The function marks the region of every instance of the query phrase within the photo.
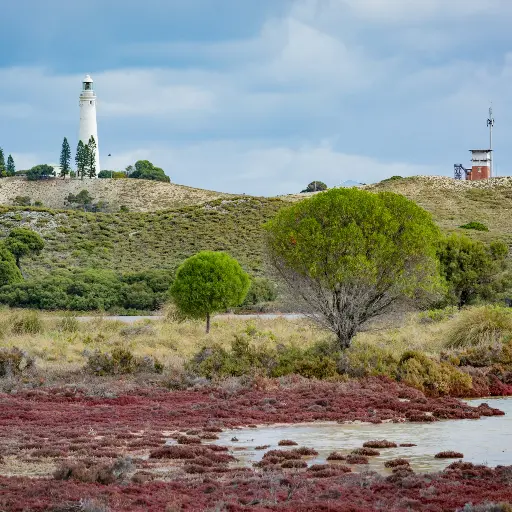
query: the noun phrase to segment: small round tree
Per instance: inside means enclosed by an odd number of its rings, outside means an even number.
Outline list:
[[[25,256],[39,254],[44,247],[44,242],[40,235],[33,231],[25,228],[15,228],[9,233],[8,237],[4,240],[5,246],[15,257],[17,267],[21,269],[20,264],[20,259]]]
[[[224,253],[220,252],[202,251],[186,260],[178,269],[175,280],[170,291],[176,305],[182,314],[191,318],[206,318],[206,332],[209,333],[211,314],[217,312],[240,305],[244,300],[250,285],[250,279],[235,259]]]
[[[282,210],[266,225],[271,261],[299,304],[303,304],[305,313],[337,336],[340,348],[347,348],[362,325],[369,320],[390,310],[394,304],[407,297],[417,297],[423,292],[432,292],[441,286],[435,247],[441,235],[429,213],[401,195],[386,192],[374,193],[356,189],[332,189]]]

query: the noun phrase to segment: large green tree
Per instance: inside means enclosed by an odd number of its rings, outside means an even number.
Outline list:
[[[356,189],[332,189],[281,210],[274,219],[267,223],[268,245],[272,261],[278,273],[310,317],[335,334],[341,348],[347,348],[362,325],[369,320],[388,311],[399,301],[435,292],[440,285],[436,247],[440,234],[429,213],[401,195],[387,192],[373,193]]]
[[[6,247],[3,243],[0,243],[0,287],[3,286],[18,283],[23,281],[23,277],[20,270],[17,266],[13,255]]]
[[[15,163],[13,158],[11,154],[9,154],[7,160],[6,168],[6,172],[7,176],[15,176],[16,170]]]
[[[212,314],[240,305],[244,300],[250,285],[249,277],[234,258],[221,252],[202,251],[186,260],[178,269],[175,280],[170,290],[171,295],[179,311],[186,316],[193,318],[206,318],[206,332],[210,332],[210,319]]]
[[[441,273],[447,284],[447,302],[456,305],[460,308],[480,298],[487,299],[492,299],[507,286],[509,279],[506,269],[506,262],[509,251],[508,246],[499,240],[487,245],[463,235],[453,234],[441,240],[438,251],[438,255],[441,265]]]
[[[60,176],[64,178],[70,173],[71,169],[71,150],[68,142],[66,137],[64,137],[61,149],[60,160],[60,168],[61,166]]]
[[[44,249],[44,241],[39,234],[31,230],[24,228],[15,228],[10,232],[8,236],[4,241],[5,247],[12,253],[15,258],[16,265],[21,271],[20,259],[26,256],[39,254]]]

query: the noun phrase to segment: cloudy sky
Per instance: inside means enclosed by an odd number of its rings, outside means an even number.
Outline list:
[[[469,149],[488,146],[487,111],[492,100],[495,116],[495,164],[498,175],[512,175],[512,102],[511,98],[512,58],[512,0],[87,0],[79,3],[66,0],[16,0],[3,5],[0,44],[0,146],[15,157],[18,170],[43,162],[57,162],[63,136],[76,148],[79,116],[78,98],[84,73],[92,74],[98,96],[99,149],[103,168],[123,168],[139,159],[148,159],[164,169],[175,183],[228,192],[268,195],[296,192],[316,178],[333,187],[348,179],[371,183],[392,175],[438,174],[452,175],[454,162],[469,165]]]

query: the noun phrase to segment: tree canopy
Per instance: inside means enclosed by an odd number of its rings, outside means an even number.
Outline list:
[[[323,326],[335,333],[342,348],[348,347],[353,337],[366,321],[389,310],[395,303],[406,298],[413,298],[422,293],[438,290],[440,283],[436,247],[440,234],[429,213],[401,195],[387,192],[372,193],[356,189],[332,189],[281,210],[274,219],[266,224],[271,261],[293,294],[304,305],[304,311]]]
[[[323,191],[327,190],[327,186],[324,182],[318,181],[312,181],[306,188],[306,189],[301,191],[301,193],[306,193],[319,191]]]
[[[210,317],[213,313],[225,310],[230,307],[236,307],[243,302],[250,285],[249,277],[234,258],[221,252],[202,251],[186,260],[177,270],[176,277],[170,291],[176,305],[183,315],[193,318],[206,318],[206,333],[210,331]]]
[[[49,178],[56,175],[53,167],[49,165],[45,164],[41,164],[33,167],[25,173],[29,181],[35,181]]]
[[[24,228],[15,228],[10,232],[8,236],[4,241],[5,246],[15,257],[17,267],[20,268],[20,258],[30,255],[38,254],[44,249],[44,241],[39,234],[31,230]]]
[[[135,169],[129,173],[129,178],[142,179],[160,181],[166,182],[170,182],[170,178],[166,175],[163,169],[157,167],[147,160],[140,160],[135,163]]]
[[[441,240],[439,247],[438,254],[441,265],[441,273],[446,282],[448,291],[447,296],[447,302],[462,307],[480,298],[490,299],[507,285],[508,277],[505,273],[506,267],[506,261],[509,252],[508,247],[504,242],[496,241],[488,245],[479,241],[473,240],[464,235],[453,234]]]
[[[16,168],[14,160],[11,154],[9,154],[7,160],[6,168],[6,172],[7,176],[15,176],[16,172]]]

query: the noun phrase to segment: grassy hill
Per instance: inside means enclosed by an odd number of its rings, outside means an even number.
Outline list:
[[[22,178],[2,178],[0,182],[0,205],[13,205],[16,196],[29,196],[33,202],[40,201],[45,207],[55,209],[62,209],[67,207],[65,200],[69,194],[76,194],[83,190],[87,190],[96,202],[102,201],[107,202],[109,211],[119,211],[121,206],[127,206],[131,211],[144,212],[174,208],[186,205],[193,205],[223,197],[233,197],[232,195],[167,183],[147,180],[127,179],[114,179],[70,180],[54,179],[38,181],[27,181]]]
[[[427,176],[385,180],[378,184],[366,187],[369,190],[379,191],[384,190],[399,193],[411,199],[431,213],[438,224],[445,232],[459,231],[483,241],[500,239],[512,246],[512,177],[494,178],[490,180],[470,182],[466,181],[458,181],[445,177]],[[488,232],[457,229],[462,225],[472,221],[477,221],[484,224],[489,228]]]
[[[264,266],[264,250],[262,224],[274,215],[285,202],[279,199],[242,197],[229,199],[219,199],[201,204],[153,212],[86,213],[78,211],[57,211],[38,208],[0,207],[0,235],[6,236],[13,227],[27,227],[40,233],[46,241],[46,247],[40,257],[25,263],[26,275],[33,276],[48,272],[55,268],[92,267],[111,269],[125,272],[156,268],[173,270],[187,257],[201,250],[224,250],[236,257],[247,270],[254,274],[262,274]]]
[[[124,272],[158,268],[173,270],[187,257],[201,250],[224,250],[236,257],[249,272],[258,275],[265,274],[265,263],[262,224],[290,201],[298,200],[305,195],[293,195],[277,198],[234,197],[212,192],[139,180],[95,180],[87,183],[97,191],[115,188],[116,197],[131,198],[130,212],[104,213],[94,214],[71,210],[53,210],[41,208],[0,207],[0,236],[5,236],[13,227],[24,226],[39,232],[46,241],[46,247],[40,258],[25,262],[26,275],[31,276],[47,273],[56,268],[85,267],[105,268]],[[512,179],[501,178],[483,182],[457,182],[448,178],[432,177],[411,178],[387,180],[367,188],[371,190],[386,190],[400,193],[410,198],[432,213],[437,223],[446,231],[460,231],[482,240],[501,239],[512,245]],[[458,226],[472,221],[480,221],[489,227],[489,232],[459,230]],[[37,184],[41,189],[55,187],[51,182]],[[21,191],[20,195],[29,195],[36,187]],[[168,192],[170,197],[157,199],[163,190]],[[1,192],[9,182],[0,179]],[[46,205],[50,200],[42,198]],[[143,196],[149,190],[149,196]]]

